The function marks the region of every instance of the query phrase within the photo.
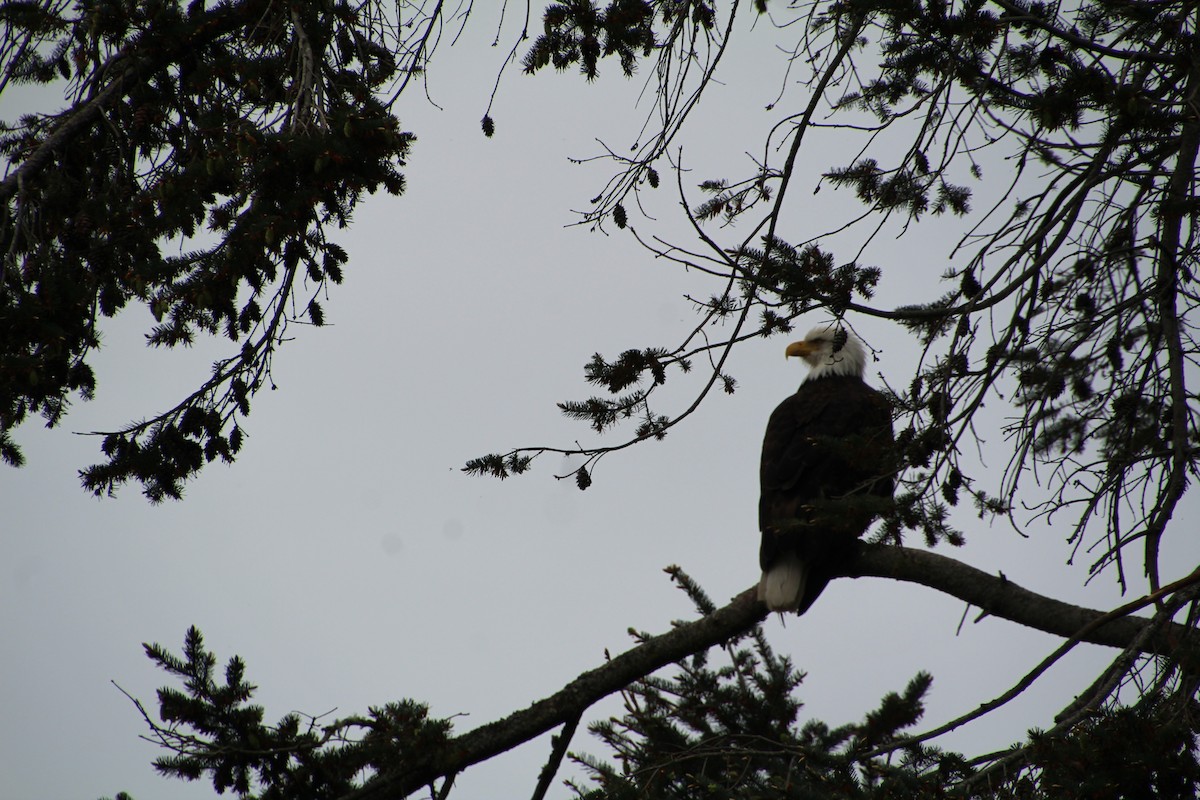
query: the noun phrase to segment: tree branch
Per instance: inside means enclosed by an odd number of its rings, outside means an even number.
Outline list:
[[[1132,610],[1146,604],[1140,600],[1121,607],[1123,614],[1107,613],[1067,603],[1024,589],[1006,578],[1003,574],[993,575],[946,556],[927,551],[882,545],[863,545],[859,559],[848,571],[849,577],[881,577],[921,584],[969,603],[994,616],[1065,638],[1078,637],[1080,641],[1123,649],[1136,641],[1149,621],[1144,618],[1128,615]],[[1143,644],[1142,653],[1179,657],[1179,644],[1191,629],[1172,622]],[[1200,580],[1200,575],[1193,574],[1162,589],[1171,591]],[[1105,622],[1101,619],[1110,615],[1114,617]]]
[[[176,38],[158,37],[141,49],[151,51],[153,56],[145,56],[138,52],[117,54],[96,73],[101,75],[111,69],[120,69],[108,83],[85,102],[64,113],[62,122],[0,182],[0,202],[5,202],[18,193],[22,182],[37,176],[52,166],[55,154],[71,146],[78,137],[87,133],[109,107],[123,98],[132,86],[144,81],[157,70],[177,62],[181,52],[187,52],[228,34],[261,17],[268,3],[254,2],[219,6],[203,13],[203,18],[193,23],[191,35]],[[121,62],[127,62],[128,66],[121,67]]]
[[[565,723],[560,733],[552,738],[552,752],[546,764],[541,772],[531,800],[543,800],[552,782],[560,767],[582,715],[582,710]]]
[[[748,632],[769,615],[752,586],[713,613],[652,638],[571,681],[562,690],[500,720],[482,726],[450,740],[443,750],[428,757],[416,759],[395,771],[379,775],[359,789],[344,796],[342,800],[376,800],[405,797],[441,776],[452,774],[493,757],[571,721],[596,702],[663,667]],[[1022,588],[1001,575],[992,575],[948,557],[926,551],[891,546],[863,544],[857,561],[844,573],[850,577],[881,577],[921,584],[977,606],[992,615],[1060,636],[1097,644],[1123,648],[1137,642],[1150,621],[1140,617],[1110,614],[1062,602]],[[1171,622],[1147,638],[1142,647],[1145,653],[1178,656],[1186,626]],[[1200,573],[1163,589],[1200,581]],[[1139,607],[1140,600],[1117,611]]]

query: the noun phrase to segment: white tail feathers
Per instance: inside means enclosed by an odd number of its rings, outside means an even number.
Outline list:
[[[771,611],[797,611],[805,589],[807,574],[806,566],[796,553],[788,553],[780,556],[772,566],[763,573],[758,588],[758,599],[766,604]]]

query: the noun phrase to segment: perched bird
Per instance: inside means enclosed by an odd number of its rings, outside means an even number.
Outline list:
[[[759,527],[761,532],[760,563],[763,572],[757,595],[771,610],[805,613],[840,567],[852,558],[857,540],[892,497],[895,472],[891,407],[885,396],[863,382],[867,354],[864,344],[840,324],[814,327],[803,340],[789,345],[785,355],[800,357],[809,364],[809,373],[796,392],[783,401],[770,416],[763,443],[760,473]]]

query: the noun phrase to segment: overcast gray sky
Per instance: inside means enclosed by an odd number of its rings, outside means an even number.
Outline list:
[[[143,640],[179,648],[186,627],[195,623],[221,659],[242,654],[270,721],[292,711],[349,715],[405,696],[425,702],[462,732],[525,706],[630,645],[626,628],[660,631],[693,611],[661,569],[679,563],[721,603],[757,580],[757,451],[768,413],[802,378],[802,367],[783,358],[784,339],[745,343],[731,362],[740,391],[716,395],[665,440],[606,457],[587,493],[550,477],[561,464],[543,456],[532,474],[501,483],[460,473],[466,458],[519,445],[594,441],[587,427],[560,418],[553,403],[588,395],[581,368],[593,352],[676,343],[696,319],[681,295],[713,291],[704,279],[652,258],[625,233],[611,236],[568,225],[608,175],[605,165],[571,166],[567,158],[594,155],[598,136],[617,146],[630,143],[647,108],[630,111],[642,84],[619,79],[612,65],[593,87],[574,76],[509,74],[500,92],[495,140],[484,140],[478,127],[503,49],[489,47],[493,27],[478,19],[456,47],[439,53],[429,86],[439,111],[413,91],[399,110],[402,124],[417,134],[405,196],[366,201],[341,239],[351,254],[345,284],[330,291],[325,330],[292,326],[295,339],[274,360],[278,391],[259,394],[246,427],[249,437],[236,466],[210,466],[179,501],[152,508],[132,486],[113,499],[96,500],[79,489],[75,470],[97,461],[98,440],[70,432],[111,428],[166,407],[201,380],[228,343],[204,341],[190,351],[162,353],[141,346],[150,314],[135,307],[107,326],[97,363],[98,398],[76,406],[60,430],[45,431],[35,421],[17,432],[29,466],[0,473],[0,796],[85,800],[128,790],[139,800],[211,797],[208,783],[187,785],[155,776],[142,720],[112,681],[156,710],[154,690],[166,681],[140,651]],[[942,722],[1000,693],[1054,647],[1052,638],[991,618],[956,631],[964,606],[925,589],[882,580],[841,580],[806,617],[766,623],[769,639],[809,673],[801,694],[810,713],[833,724],[851,721],[922,669],[935,675],[928,723]],[[779,57],[741,25],[747,44],[730,52],[726,84],[714,87],[684,146],[689,185],[741,169],[773,117],[762,110],[776,95]],[[1005,527],[972,522],[968,546],[950,555],[1063,599],[1104,607],[1115,595],[1107,579],[1084,589],[1082,568],[1067,569],[1061,536],[1027,542]],[[1021,738],[1027,727],[1046,724],[1107,654],[1081,647],[1017,702],[973,729],[961,747],[1000,747]],[[888,308],[933,295],[953,242],[946,227],[875,245],[862,259],[885,268],[878,302]],[[455,798],[528,795],[549,747],[544,739],[459,776]],[[861,319],[854,322],[882,355],[876,372],[903,386],[915,370],[916,350],[897,326]],[[827,188],[815,198],[811,176],[790,197],[791,240],[814,234],[850,204]],[[655,208],[667,231],[676,202],[666,179]],[[572,749],[607,755],[581,731]],[[667,386],[680,408],[695,385]],[[1175,563],[1196,564],[1196,544]],[[8,97],[0,117],[15,116]]]

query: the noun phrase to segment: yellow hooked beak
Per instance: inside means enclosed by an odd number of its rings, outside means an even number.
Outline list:
[[[785,357],[799,357],[804,358],[811,354],[815,348],[806,341],[798,341],[788,345],[785,352]]]

